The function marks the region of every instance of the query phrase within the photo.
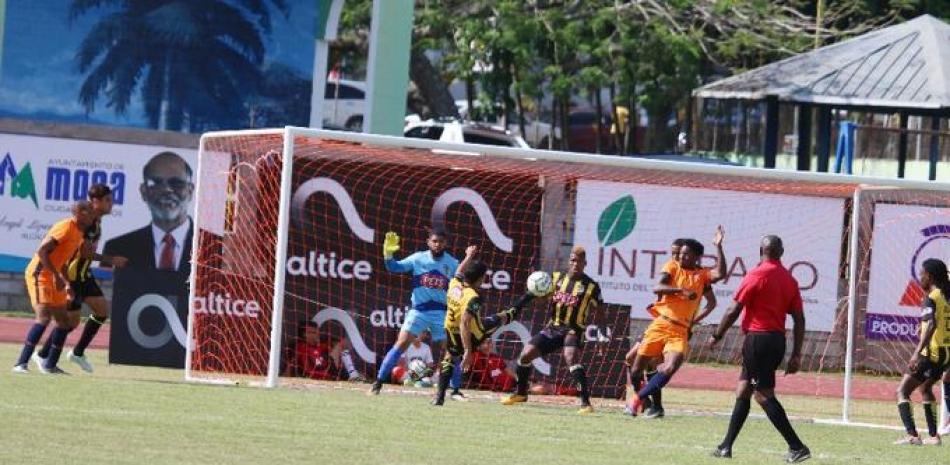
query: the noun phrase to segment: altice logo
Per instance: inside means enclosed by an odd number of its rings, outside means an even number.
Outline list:
[[[372,275],[372,265],[367,261],[346,258],[334,252],[312,250],[301,256],[289,256],[286,264],[287,272],[293,276],[307,276],[324,278],[368,281]],[[374,243],[375,231],[363,222],[349,194],[339,182],[326,177],[318,177],[309,180],[300,185],[294,193],[291,204],[292,218],[299,224],[303,223],[306,201],[316,193],[328,193],[336,202],[350,230],[361,240],[368,243]]]
[[[498,249],[510,253],[513,249],[513,240],[505,235],[499,227],[491,209],[482,196],[477,192],[469,188],[457,187],[444,191],[435,201],[432,208],[431,222],[434,228],[445,230],[445,217],[449,206],[458,202],[466,203],[474,209],[486,233],[491,241]]]
[[[352,199],[344,187],[338,182],[332,179],[324,177],[317,177],[309,180],[300,185],[295,192],[292,199],[292,218],[299,222],[304,218],[304,210],[307,200],[316,193],[321,192],[329,194],[336,202],[339,207],[348,226],[353,233],[364,242],[374,243],[375,231],[364,223],[356,209]]]
[[[365,362],[372,364],[376,364],[376,353],[367,346],[354,320],[348,311],[335,307],[325,307],[316,314],[311,320],[319,326],[331,320],[337,321],[343,327],[354,350]]]

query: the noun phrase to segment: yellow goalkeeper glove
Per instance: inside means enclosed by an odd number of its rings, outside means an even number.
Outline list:
[[[397,233],[393,232],[387,232],[384,239],[383,250],[383,255],[385,259],[390,259],[400,248],[400,244],[399,246],[400,239]]]

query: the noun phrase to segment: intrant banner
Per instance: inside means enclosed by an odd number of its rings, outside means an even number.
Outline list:
[[[719,321],[743,277],[759,263],[759,243],[764,234],[777,234],[783,239],[785,248],[783,262],[799,282],[804,302],[808,330],[830,331],[834,323],[837,303],[844,207],[844,199],[824,198],[626,183],[580,180],[576,203],[575,244],[583,246],[588,250],[588,274],[601,284],[606,302],[632,306],[631,318],[650,318],[644,308],[657,298],[652,291],[663,266],[670,258],[670,245],[676,238],[694,238],[706,246],[703,266],[714,267],[716,253],[712,241],[717,224],[724,226],[727,279],[713,286],[719,305],[706,321]]]

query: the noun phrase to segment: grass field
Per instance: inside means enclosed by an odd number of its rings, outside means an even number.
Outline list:
[[[105,365],[105,351],[89,351],[97,370],[95,375],[83,375],[67,365],[74,376],[15,375],[5,370],[0,375],[0,464],[94,463],[165,464],[293,464],[544,464],[688,464],[721,463],[708,455],[726,429],[728,417],[711,413],[731,410],[731,394],[693,391],[668,391],[667,418],[660,420],[623,417],[614,403],[589,416],[578,416],[573,407],[541,403],[505,408],[492,399],[465,403],[451,402],[441,410],[428,406],[428,396],[387,392],[375,399],[364,396],[365,385],[327,384],[271,390],[182,383],[181,371]],[[811,463],[844,464],[947,463],[947,451],[937,447],[897,447],[890,444],[900,434],[895,431],[796,422],[796,429],[815,454]],[[786,445],[767,421],[758,416],[750,418],[734,449],[734,464],[781,464]],[[799,414],[815,409],[809,399],[786,399],[790,413]],[[7,344],[0,345],[0,360],[13,360],[20,348]]]

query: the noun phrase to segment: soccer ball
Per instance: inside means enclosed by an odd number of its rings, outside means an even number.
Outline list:
[[[418,359],[414,359],[409,362],[408,367],[409,374],[412,380],[418,381],[430,375],[430,370],[423,360]]]
[[[529,275],[526,284],[527,291],[536,296],[544,296],[548,294],[552,291],[553,283],[550,275],[543,271],[537,271]]]

